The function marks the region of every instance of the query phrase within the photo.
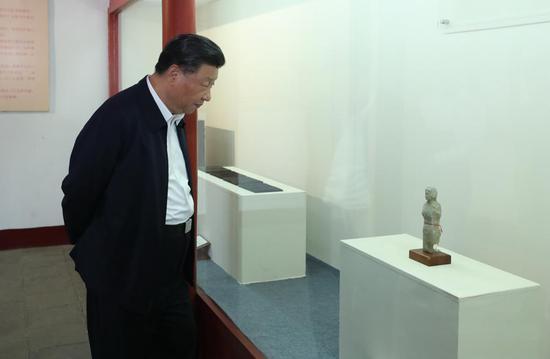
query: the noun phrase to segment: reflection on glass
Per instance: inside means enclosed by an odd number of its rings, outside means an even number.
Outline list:
[[[273,182],[233,166],[210,166],[206,160],[205,169],[199,173],[198,234],[209,242],[209,256],[200,255],[197,264],[197,276],[199,285],[229,316],[252,342],[269,358],[338,358],[338,314],[339,274],[337,270],[320,261],[305,255],[305,192],[282,184],[274,185]],[[207,135],[198,144],[214,151],[229,151],[233,149],[207,144],[212,139]],[[215,152],[206,158],[221,158]]]

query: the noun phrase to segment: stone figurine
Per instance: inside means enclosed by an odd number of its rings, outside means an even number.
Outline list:
[[[437,201],[437,189],[432,187],[427,187],[425,190],[425,194],[426,202],[423,207],[422,211],[422,215],[424,219],[423,232],[423,251],[430,253],[434,253],[439,252],[438,247],[442,231],[440,223],[441,213],[441,206]]]

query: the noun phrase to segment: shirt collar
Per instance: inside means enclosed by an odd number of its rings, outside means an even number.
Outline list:
[[[171,112],[160,98],[153,87],[149,79],[149,76],[146,76],[147,85],[152,96],[160,111],[167,123],[168,123],[173,119],[177,125],[181,121],[185,114],[172,114]]]

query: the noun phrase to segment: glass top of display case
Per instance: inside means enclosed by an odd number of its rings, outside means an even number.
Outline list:
[[[255,193],[279,192],[283,191],[280,188],[266,184],[265,182],[247,176],[236,172],[221,166],[216,166],[212,167],[206,167],[205,172],[218,178]]]

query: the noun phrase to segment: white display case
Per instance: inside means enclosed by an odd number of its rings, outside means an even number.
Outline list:
[[[277,182],[234,167],[225,168],[246,176],[262,181],[267,184],[279,188],[281,192],[254,193],[199,170],[198,233],[210,243],[210,258],[239,282],[243,284],[301,277],[305,276],[306,242],[306,196],[304,191]]]
[[[402,233],[401,235],[341,240],[342,263],[340,277],[340,359],[370,358],[375,359],[495,359],[542,358],[542,291],[538,284],[463,256],[446,249],[441,249],[452,256],[452,264],[429,267],[408,258],[409,249],[422,248],[422,240]]]

